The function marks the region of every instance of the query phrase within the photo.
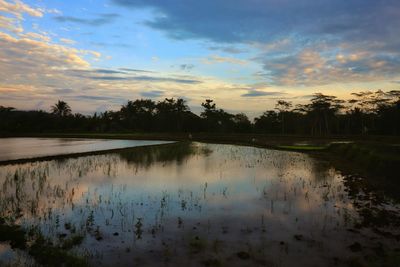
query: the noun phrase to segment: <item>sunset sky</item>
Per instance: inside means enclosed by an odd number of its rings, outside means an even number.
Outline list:
[[[26,1],[0,0],[0,106],[11,106],[21,109],[38,109],[49,110],[51,105],[60,98],[69,103],[73,111],[87,114],[118,108],[129,100],[140,98],[162,99],[166,97],[185,98],[194,112],[199,113],[201,102],[208,98],[214,99],[218,106],[232,112],[246,112],[251,118],[274,106],[277,99],[285,99],[297,103],[305,103],[312,93],[319,92],[349,98],[351,92],[382,89],[387,90],[400,89],[400,0],[183,0],[62,0]]]

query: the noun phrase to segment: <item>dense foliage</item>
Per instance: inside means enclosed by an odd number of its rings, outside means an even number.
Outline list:
[[[324,95],[320,93],[315,93],[307,104],[293,106],[291,102],[278,99],[275,109],[266,111],[251,122],[244,113],[232,114],[217,107],[213,100],[209,99],[202,103],[203,111],[199,116],[191,112],[185,101],[181,99],[167,98],[158,102],[148,99],[140,99],[133,101],[129,101],[117,111],[109,111],[91,116],[85,116],[81,114],[72,114],[71,109],[65,101],[59,101],[51,108],[52,112],[38,111],[22,111],[9,107],[0,106],[0,133],[6,134],[19,133],[64,132],[203,132],[244,133],[292,134],[315,135],[365,134],[400,135],[400,91],[384,92],[380,90],[375,92],[368,91],[357,93],[353,93],[354,99],[343,101],[334,96]]]

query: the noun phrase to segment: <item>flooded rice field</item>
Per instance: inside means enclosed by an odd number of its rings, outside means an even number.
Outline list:
[[[157,146],[143,147],[101,155],[0,166],[0,219],[5,222],[21,225],[29,237],[26,247],[39,238],[80,258],[90,266],[398,266],[400,245],[399,206],[380,194],[364,191],[357,186],[359,176],[344,176],[328,164],[301,153],[263,149],[243,146],[196,143],[174,143]],[[11,266],[35,266],[46,261],[35,259],[35,253],[28,253],[29,249],[16,249],[12,242],[0,242],[0,265]]]

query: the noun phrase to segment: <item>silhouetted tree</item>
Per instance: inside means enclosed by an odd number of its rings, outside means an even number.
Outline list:
[[[160,130],[165,129],[171,131],[183,131],[182,126],[184,122],[185,117],[191,112],[184,99],[179,98],[175,100],[174,98],[166,98],[162,101],[159,101],[156,106],[157,112],[156,114],[157,118],[157,126]]]
[[[322,135],[331,133],[331,127],[334,122],[336,113],[343,108],[343,100],[339,100],[334,96],[330,96],[319,93],[315,93],[311,99],[311,103],[304,105],[299,105],[298,109],[306,113],[306,115],[310,118],[311,122],[311,134],[313,135],[317,134]]]
[[[242,113],[238,113],[233,116],[232,119],[234,126],[234,130],[235,132],[246,133],[251,131],[252,129],[252,125],[246,114]]]
[[[233,125],[233,117],[235,116],[227,112],[222,109],[218,109],[217,110],[215,102],[214,104],[213,101],[214,100],[206,99],[206,101],[201,104],[204,109],[204,110],[201,114],[201,116],[205,122],[206,128],[207,131],[227,132],[232,131]]]
[[[281,128],[282,134],[285,134],[285,113],[289,111],[289,110],[292,106],[292,103],[287,101],[282,100],[278,100],[275,106],[275,110],[276,108],[279,112],[281,117]]]
[[[70,106],[65,102],[60,100],[52,107],[52,113],[41,111],[23,111],[8,107],[0,106],[0,134],[48,132],[80,132],[85,131],[97,132],[150,131],[197,132],[203,131],[212,132],[234,132],[243,133],[252,132],[276,134],[310,134],[314,135],[337,134],[365,134],[400,135],[400,90],[394,90],[386,92],[379,90],[377,91],[364,91],[351,94],[355,97],[345,102],[334,96],[330,96],[319,93],[314,94],[308,103],[301,105],[297,105],[295,109],[291,109],[291,103],[280,99],[273,110],[268,110],[254,119],[253,124],[244,113],[232,114],[217,107],[213,100],[207,98],[202,104],[203,110],[199,116],[191,112],[184,99],[167,98],[157,103],[150,99],[141,99],[129,101],[118,110],[105,112],[91,116],[85,116],[79,113],[72,115]]]
[[[127,104],[122,106],[120,112],[120,118],[124,127],[128,129],[143,130],[152,130],[153,123],[154,117],[156,113],[156,103],[149,99],[139,99],[141,100],[129,101],[128,100]]]
[[[54,105],[51,107],[52,113],[60,117],[63,117],[71,115],[71,109],[69,105],[65,102],[60,100],[58,100],[58,102]]]
[[[280,124],[279,117],[278,113],[273,110],[268,110],[270,111],[266,111],[260,116],[255,118],[255,128],[258,132],[267,133],[278,133]]]

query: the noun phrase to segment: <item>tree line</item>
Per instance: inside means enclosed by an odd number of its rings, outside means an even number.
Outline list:
[[[336,97],[319,93],[313,94],[308,103],[295,105],[291,101],[281,100],[277,101],[274,109],[267,110],[251,122],[245,113],[232,114],[218,107],[212,99],[206,99],[201,105],[203,109],[199,116],[191,111],[184,99],[166,98],[159,102],[149,99],[140,99],[129,101],[116,111],[107,111],[88,116],[77,113],[73,114],[69,105],[65,102],[60,100],[51,108],[51,113],[42,110],[34,111],[23,111],[8,107],[0,106],[0,133],[6,134],[19,133],[64,132],[206,132],[231,133],[260,133],[290,135],[296,134],[321,136],[328,135],[400,135],[400,91],[396,90],[386,92],[380,90],[352,93],[353,98],[349,100],[341,100]]]

